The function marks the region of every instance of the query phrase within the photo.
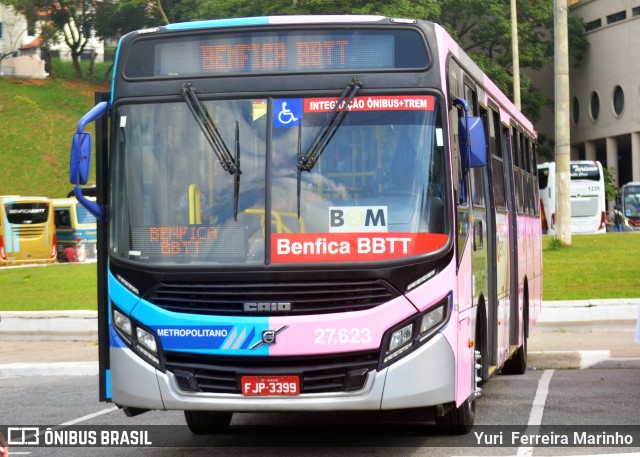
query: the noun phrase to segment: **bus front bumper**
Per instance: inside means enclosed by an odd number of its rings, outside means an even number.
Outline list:
[[[363,388],[357,391],[330,393],[304,394],[285,397],[272,396],[264,397],[249,397],[237,394],[186,392],[180,390],[173,374],[169,372],[163,373],[145,362],[127,347],[111,348],[111,400],[120,406],[162,410],[192,410],[237,412],[268,411],[282,411],[389,410],[432,406],[455,401],[455,358],[450,345],[441,334],[437,334],[434,338],[419,348],[380,371],[372,370],[368,374]]]

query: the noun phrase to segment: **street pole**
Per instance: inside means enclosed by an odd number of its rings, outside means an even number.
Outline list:
[[[517,109],[521,110],[520,76],[519,63],[519,53],[518,32],[518,28],[516,0],[511,0],[511,18],[512,40],[512,55],[513,77],[513,83],[514,103]]]
[[[555,31],[554,44],[555,66],[555,148],[557,192],[556,199],[556,236],[561,245],[571,246],[571,216],[570,193],[570,115],[569,108],[570,104],[569,83],[568,32],[568,17],[567,0],[555,0]]]

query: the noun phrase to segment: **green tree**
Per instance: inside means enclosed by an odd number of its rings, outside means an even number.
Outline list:
[[[513,99],[513,79],[511,33],[510,0],[441,0],[441,15],[437,19],[464,48],[505,94]],[[539,70],[553,61],[553,2],[546,0],[517,1],[518,15],[519,57],[521,69]],[[521,87],[522,109],[525,114],[534,121],[540,120],[540,108],[551,103],[532,83],[526,75],[521,74]],[[584,33],[584,25],[581,18],[569,14],[570,52],[575,64],[579,64],[588,46]]]
[[[621,190],[614,184],[613,177],[615,173],[615,168],[611,167],[607,168],[603,167],[603,174],[605,185],[605,198],[607,202],[612,201],[616,201],[618,196]]]
[[[169,4],[170,0],[162,0],[167,16],[177,21],[271,15],[314,14],[377,14],[389,16],[421,18],[436,17],[440,11],[439,0],[355,0],[351,1],[339,0],[334,1],[328,0],[206,0],[181,0],[173,1]]]
[[[25,16],[30,23],[39,23],[43,29],[53,28],[70,49],[77,80],[82,78],[82,71],[80,65],[80,58],[90,41],[95,26],[95,11],[92,1],[88,0],[0,0],[4,4],[13,6],[16,11]]]
[[[160,9],[159,4],[152,0],[101,0],[95,3],[96,17],[95,32],[96,36],[105,42],[109,40],[117,41],[120,37],[129,32],[162,23],[164,12]],[[113,62],[107,69],[104,76],[105,82],[112,72],[113,66]]]

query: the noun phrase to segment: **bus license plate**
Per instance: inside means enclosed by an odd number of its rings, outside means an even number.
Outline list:
[[[246,396],[294,396],[300,394],[300,382],[298,376],[244,376],[241,378],[242,394]]]

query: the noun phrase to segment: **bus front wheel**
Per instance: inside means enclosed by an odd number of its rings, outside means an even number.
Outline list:
[[[187,425],[191,432],[198,435],[219,433],[227,431],[232,419],[233,413],[229,412],[194,411],[193,411],[184,411],[184,413]]]
[[[475,422],[475,394],[472,394],[469,398],[458,407],[453,406],[449,411],[442,416],[436,416],[436,427],[440,433],[450,435],[462,435],[470,432]]]

